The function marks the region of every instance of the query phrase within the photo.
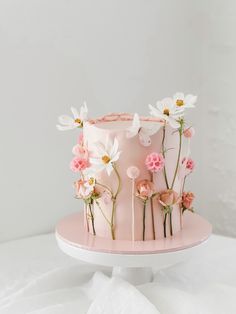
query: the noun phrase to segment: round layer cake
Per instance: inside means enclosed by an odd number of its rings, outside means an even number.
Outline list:
[[[99,194],[105,194],[108,196],[95,199],[92,204],[93,226],[90,218],[88,222],[88,231],[92,233],[95,231],[97,236],[117,239],[122,240],[151,240],[173,235],[181,229],[181,208],[178,202],[172,206],[170,215],[165,215],[162,205],[159,200],[158,195],[165,190],[170,189],[180,194],[181,192],[181,181],[176,172],[177,163],[179,151],[179,133],[169,125],[164,126],[162,121],[153,118],[140,118],[140,125],[138,131],[132,130],[132,126],[133,116],[114,114],[101,119],[84,122],[83,133],[84,142],[87,147],[91,159],[96,166],[96,157],[99,165],[99,159],[101,159],[101,167],[92,175],[96,178]],[[109,161],[111,153],[106,150],[106,142],[108,147],[107,150],[112,149],[112,144],[116,142],[115,148],[119,154],[119,158],[113,162],[113,167],[108,174],[105,165]],[[146,198],[149,191],[145,190],[145,183],[153,182],[151,189],[153,193],[153,197]],[[164,156],[164,168],[158,167],[159,160],[155,158],[155,153],[157,156]],[[138,194],[137,189],[141,181],[144,185],[144,197]],[[151,155],[155,160],[150,160],[150,166],[147,165],[147,157]],[[128,173],[133,169],[136,170],[134,177]],[[147,134],[155,133],[149,130],[157,130],[156,133],[150,136]],[[142,143],[142,137],[148,141],[150,142]],[[86,214],[91,218],[89,209]],[[153,167],[156,171],[152,171],[152,162],[155,166]],[[157,161],[157,168],[155,165],[155,161]]]
[[[110,114],[93,120],[88,119],[88,109],[85,103],[81,107],[79,113],[74,107],[70,108],[74,117],[64,115],[59,117],[60,124],[56,126],[60,131],[77,129],[81,131],[77,144],[73,148],[74,157],[70,164],[71,170],[76,173],[77,179],[74,184],[76,197],[84,202],[84,222],[85,232],[91,233],[95,236],[114,240],[135,241],[143,241],[160,239],[173,236],[183,228],[183,215],[186,210],[193,212],[192,204],[194,199],[194,193],[185,190],[186,177],[194,170],[194,162],[190,157],[190,142],[195,130],[185,122],[185,110],[194,107],[197,97],[189,94],[177,93],[172,97],[165,98],[157,102],[155,106],[149,105],[150,117],[141,117],[137,114],[117,113]]]

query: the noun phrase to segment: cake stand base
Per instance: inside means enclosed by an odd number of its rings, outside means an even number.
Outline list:
[[[134,267],[136,268],[128,267],[123,267],[115,266],[117,267],[113,267],[112,276],[118,277],[123,279],[134,285],[140,285],[145,283],[150,282],[153,280],[153,271],[151,267]]]
[[[168,238],[148,241],[126,241],[106,239],[91,235],[84,230],[83,219],[83,213],[77,213],[69,216],[61,220],[56,227],[56,237],[58,245],[63,252],[70,256],[83,261],[94,264],[113,267],[113,276],[117,276],[122,278],[135,285],[137,285],[152,281],[153,277],[152,267],[156,270],[165,268],[174,265],[191,257],[194,257],[194,254],[198,254],[202,247],[202,243],[206,242],[212,231],[212,226],[203,218],[197,214],[187,213],[184,217],[184,228],[173,236]]]

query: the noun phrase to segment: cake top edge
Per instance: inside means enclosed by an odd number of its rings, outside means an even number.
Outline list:
[[[71,107],[73,117],[65,115],[59,116],[58,120],[60,124],[57,125],[58,130],[64,131],[79,128],[83,128],[84,124],[95,125],[99,123],[119,121],[133,121],[133,126],[137,127],[140,123],[145,121],[152,122],[158,122],[166,124],[169,124],[172,128],[177,129],[184,123],[184,118],[185,110],[190,108],[194,108],[197,100],[197,96],[190,94],[185,95],[178,92],[172,97],[168,97],[156,102],[156,105],[148,105],[149,111],[150,116],[143,117],[138,115],[137,113],[133,114],[125,113],[111,113],[106,115],[99,118],[91,119],[88,118],[88,109],[86,103],[81,106],[79,111],[75,107]]]
[[[161,123],[165,122],[162,119],[149,116],[139,116],[136,114],[127,113],[125,112],[119,113],[115,112],[117,113],[110,113],[106,115],[92,119],[86,120],[85,124],[92,126],[98,127],[100,129],[122,129],[122,128],[126,129],[128,125],[132,123],[133,122],[135,115],[139,119],[141,124],[150,122],[151,123]]]

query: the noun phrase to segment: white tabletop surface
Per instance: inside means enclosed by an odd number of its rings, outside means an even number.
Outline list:
[[[96,266],[80,262],[62,253],[57,246],[54,234],[49,234],[0,244],[0,314],[7,314],[81,314],[86,313],[90,314],[107,313],[111,314],[122,313],[141,313],[145,309],[146,313],[181,314],[230,314],[236,313],[236,303],[235,299],[236,291],[236,239],[227,238],[213,235],[206,244],[200,255],[189,260],[163,270],[155,271],[154,282],[136,287],[121,281],[114,282],[110,278],[110,268]],[[130,302],[125,302],[128,295]]]

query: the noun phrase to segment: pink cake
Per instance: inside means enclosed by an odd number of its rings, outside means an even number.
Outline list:
[[[143,241],[159,239],[166,237],[172,237],[184,227],[182,217],[186,210],[193,212],[192,204],[194,197],[193,193],[185,190],[186,179],[192,172],[194,168],[194,163],[190,157],[190,142],[195,130],[185,121],[185,110],[193,107],[196,100],[195,96],[178,93],[172,98],[166,98],[149,107],[151,116],[147,117],[141,117],[137,114],[117,113],[107,115],[101,118],[93,119],[88,119],[87,115],[88,111],[85,103],[78,112],[72,107],[73,117],[64,116],[58,117],[61,124],[57,126],[59,130],[77,129],[84,130],[79,134],[77,143],[72,149],[74,156],[70,165],[71,170],[78,174],[78,180],[74,183],[76,197],[84,201],[84,222],[85,232],[90,232],[95,236],[123,240]]]

